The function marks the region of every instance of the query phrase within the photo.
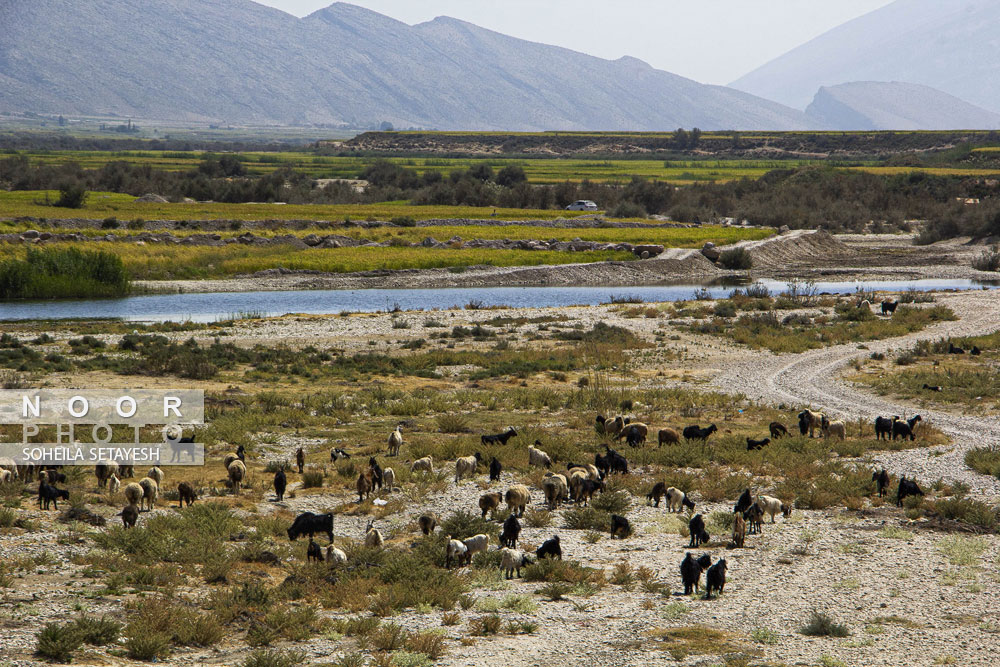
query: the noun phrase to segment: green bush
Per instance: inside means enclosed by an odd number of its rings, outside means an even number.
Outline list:
[[[28,249],[24,260],[10,259],[0,262],[0,299],[29,298],[118,297],[127,295],[130,290],[130,282],[122,260],[115,254],[105,251],[83,251],[73,248]]]
[[[79,184],[66,184],[59,188],[60,196],[53,205],[57,207],[72,208],[77,209],[82,207],[85,203],[88,197],[88,191]]]
[[[748,270],[752,268],[753,264],[753,260],[749,251],[741,247],[737,247],[722,252],[718,261],[721,266],[728,270]]]
[[[972,267],[977,270],[982,271],[988,271],[993,272],[1000,271],[1000,247],[995,245],[990,248],[981,252],[972,261]]]
[[[83,642],[81,635],[72,625],[61,625],[54,623],[48,623],[37,635],[37,641],[35,654],[52,661],[66,663],[71,662],[73,652],[77,650]]]
[[[821,636],[846,637],[851,634],[849,628],[845,625],[837,623],[827,615],[816,611],[813,611],[807,624],[800,629],[800,633],[809,636]]]

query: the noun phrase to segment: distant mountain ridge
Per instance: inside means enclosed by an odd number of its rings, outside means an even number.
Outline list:
[[[1000,112],[1000,2],[992,0],[897,0],[891,4],[839,26],[773,60],[731,83],[731,87],[802,109],[809,104],[820,87],[863,81],[903,82],[931,87],[989,111]]]
[[[705,85],[649,66],[633,57],[610,61],[565,49],[520,40],[446,17],[413,26],[353,5],[337,3],[301,19],[245,0],[7,0],[0,9],[0,110],[89,115],[109,114],[161,119],[288,124],[328,123],[364,127],[385,120],[399,127],[495,130],[671,130],[680,127],[710,129],[814,129],[816,124],[803,112],[726,87]]]
[[[854,82],[820,88],[805,112],[819,123],[835,129],[852,130],[940,130],[963,129],[1000,129],[1000,115],[975,106],[948,94],[927,86],[898,82]]]

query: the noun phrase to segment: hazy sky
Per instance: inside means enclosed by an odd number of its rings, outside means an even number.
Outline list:
[[[889,4],[889,0],[454,0],[354,0],[357,4],[413,25],[445,14],[515,37],[562,46],[608,59],[630,54],[656,67],[706,83],[726,84],[788,50],[848,20]],[[255,0],[301,17],[330,4],[333,0]]]

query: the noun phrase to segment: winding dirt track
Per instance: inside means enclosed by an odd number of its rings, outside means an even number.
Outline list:
[[[972,448],[1000,443],[1000,420],[995,417],[978,417],[925,409],[870,394],[839,378],[844,367],[854,358],[867,356],[873,352],[889,353],[912,347],[917,341],[992,333],[1000,328],[1000,294],[984,291],[947,295],[938,298],[938,302],[951,307],[960,318],[956,321],[939,323],[919,332],[896,338],[866,343],[867,349],[858,349],[857,345],[847,344],[795,354],[776,355],[761,353],[735,365],[715,378],[714,384],[726,392],[745,394],[748,398],[770,404],[808,405],[847,420],[849,429],[861,417],[869,426],[877,415],[907,415],[920,414],[953,439],[952,446],[894,452],[881,452],[874,458],[894,474],[916,475],[921,481],[928,482],[942,478],[969,484],[972,496],[995,498],[1000,494],[1000,480],[971,471],[964,463],[965,452]]]

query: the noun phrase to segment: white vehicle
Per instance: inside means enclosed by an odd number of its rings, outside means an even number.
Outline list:
[[[566,210],[579,211],[594,211],[599,210],[597,204],[590,200],[578,200],[566,207]]]

